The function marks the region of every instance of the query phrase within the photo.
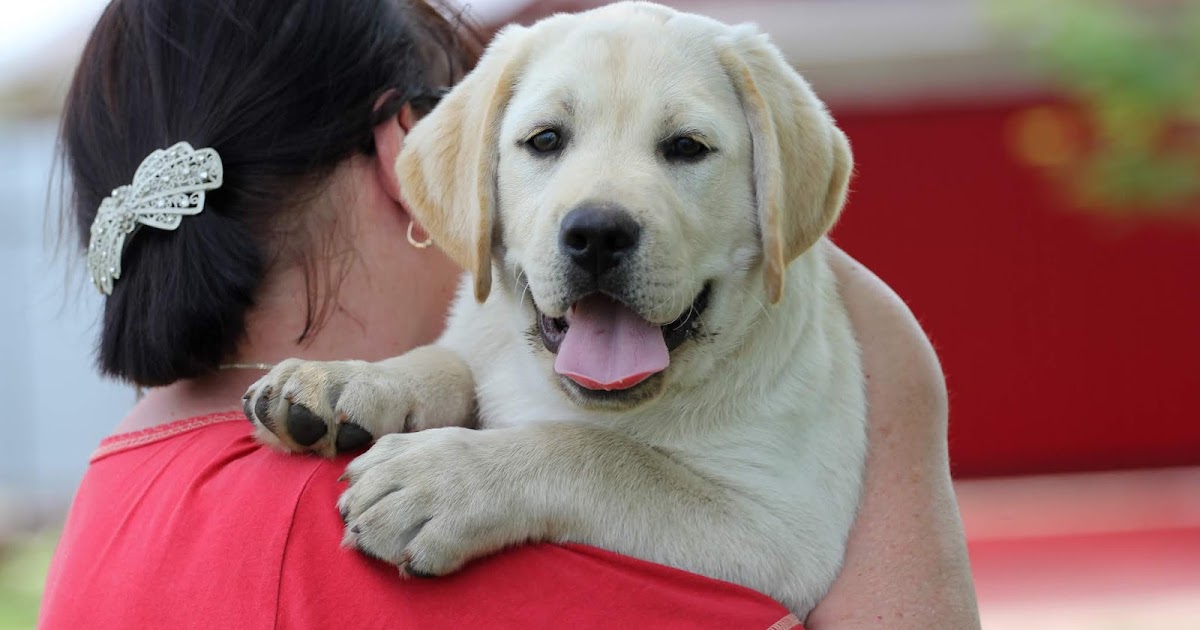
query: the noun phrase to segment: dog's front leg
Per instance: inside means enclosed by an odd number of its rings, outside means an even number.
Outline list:
[[[371,556],[393,563],[414,575],[439,575],[454,571],[469,560],[529,540],[577,541],[731,580],[762,572],[762,554],[746,547],[755,540],[746,523],[754,524],[756,516],[734,502],[732,495],[663,452],[614,431],[578,423],[555,423],[482,431],[440,429],[414,434],[386,436],[346,469],[352,484],[338,503],[346,525],[346,542]]]
[[[331,457],[339,452],[361,448],[382,435],[449,426],[472,426],[474,422],[474,379],[470,368],[456,352],[437,345],[418,347],[404,355],[376,362],[352,361],[307,361],[291,359],[282,362],[249,388],[244,399],[245,413],[256,426],[256,437],[267,444],[292,451],[317,453]]]

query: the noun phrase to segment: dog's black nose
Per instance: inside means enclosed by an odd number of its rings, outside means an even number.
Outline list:
[[[625,210],[611,206],[589,206],[576,207],[565,216],[560,226],[559,245],[560,251],[580,267],[597,277],[616,266],[629,254],[635,250],[640,236],[640,226]]]

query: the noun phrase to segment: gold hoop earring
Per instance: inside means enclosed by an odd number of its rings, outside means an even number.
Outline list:
[[[410,220],[406,234],[408,242],[414,247],[420,249],[424,249],[430,247],[433,243],[433,239],[430,237],[421,243],[414,238],[413,233],[414,221]]]

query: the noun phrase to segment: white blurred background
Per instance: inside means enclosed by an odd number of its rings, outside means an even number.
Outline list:
[[[6,400],[0,444],[0,503],[19,501],[25,510],[0,510],[9,528],[57,518],[82,474],[90,452],[133,401],[133,389],[98,379],[92,365],[95,325],[100,302],[97,292],[82,291],[82,266],[73,243],[56,244],[61,186],[52,183],[58,109],[69,75],[62,69],[70,68],[103,4],[92,0],[50,0],[32,3],[8,2],[0,26],[0,364],[0,399]]]

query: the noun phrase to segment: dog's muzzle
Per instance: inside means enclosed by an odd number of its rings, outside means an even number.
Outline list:
[[[685,312],[666,325],[655,324],[634,306],[630,282],[630,267],[642,244],[642,228],[629,212],[616,204],[590,203],[573,208],[560,223],[558,247],[561,255],[570,262],[564,279],[569,306],[562,317],[551,317],[537,309],[537,323],[545,348],[556,354],[555,371],[586,390],[612,392],[628,390],[668,368],[671,352],[694,334],[699,316],[707,306],[710,290],[707,284]]]

